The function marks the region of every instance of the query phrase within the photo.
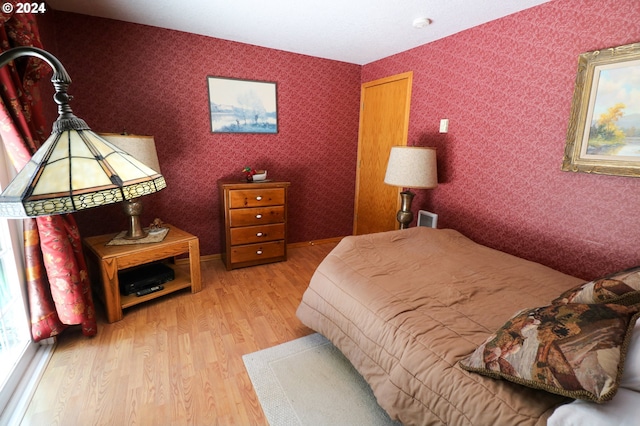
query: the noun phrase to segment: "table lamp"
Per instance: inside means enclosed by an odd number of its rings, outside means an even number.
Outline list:
[[[166,187],[165,179],[161,174],[93,132],[84,121],[74,115],[69,105],[70,96],[66,93],[71,79],[58,59],[44,50],[30,46],[13,48],[0,54],[0,67],[21,56],[33,56],[45,61],[54,71],[51,80],[55,88],[54,100],[58,105],[58,117],[53,126],[52,133],[0,195],[0,216],[18,218],[63,214],[126,200],[132,200],[161,190]]]
[[[110,143],[128,153],[141,162],[159,174],[160,168],[154,140],[152,136],[131,135],[125,133],[121,134],[111,133],[100,133],[99,135]],[[141,226],[140,218],[143,208],[140,198],[134,198],[123,201],[123,209],[128,218],[129,226],[127,231],[123,238],[131,240],[141,239],[149,235]]]
[[[404,188],[429,189],[437,187],[437,181],[436,150],[432,147],[398,146],[392,146],[384,180],[387,184]],[[400,193],[401,199],[401,207],[397,214],[396,218],[400,224],[400,229],[406,229],[413,220],[413,214],[411,210],[411,204],[415,194],[409,190],[405,190]]]

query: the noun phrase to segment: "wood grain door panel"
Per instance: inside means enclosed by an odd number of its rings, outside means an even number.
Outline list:
[[[396,213],[400,205],[399,193],[402,189],[383,183],[391,146],[406,145],[407,141],[412,79],[412,71],[367,83],[362,85],[360,128],[359,136],[354,223],[354,234],[357,235],[392,230],[397,228]]]

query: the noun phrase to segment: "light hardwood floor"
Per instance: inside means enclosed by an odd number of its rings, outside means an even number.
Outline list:
[[[221,260],[213,259],[202,263],[203,291],[192,295],[187,289],[125,310],[123,320],[112,324],[105,323],[102,305],[97,304],[99,328],[97,337],[87,339],[76,329],[69,329],[62,335],[21,425],[258,425],[267,424],[243,364],[242,355],[277,345],[313,333],[295,317],[295,311],[314,270],[336,244],[335,242],[288,249],[289,261],[230,271],[226,271]]]

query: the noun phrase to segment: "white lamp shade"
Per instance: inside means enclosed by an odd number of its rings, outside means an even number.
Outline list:
[[[418,188],[427,189],[437,187],[437,174],[436,151],[434,147],[394,146],[391,149],[384,182],[390,185],[406,188]]]
[[[108,133],[99,133],[100,136],[112,144],[131,155],[142,163],[158,173],[161,173],[155,143],[153,136],[148,136]]]

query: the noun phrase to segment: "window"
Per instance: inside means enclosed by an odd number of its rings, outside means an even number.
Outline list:
[[[8,225],[6,219],[0,219],[0,341],[0,383],[5,381],[15,361],[23,350],[26,340],[28,344],[29,331],[27,327],[24,304],[18,279],[15,258],[12,245]]]
[[[9,419],[15,419],[25,408],[37,381],[33,379],[38,377],[50,355],[52,345],[42,346],[31,341],[25,286],[22,235],[22,220],[0,218],[0,387],[0,424],[9,423]],[[12,170],[6,161],[3,144],[0,139],[0,189],[6,186],[11,178],[6,171]]]
[[[8,220],[0,218],[0,383],[2,387],[0,394],[0,410],[4,408],[9,402],[9,398],[22,376],[20,366],[24,356],[27,360],[33,357],[28,321],[23,294],[23,287],[19,279],[16,254],[14,247],[19,250],[20,246],[14,243],[15,223],[11,230]]]

